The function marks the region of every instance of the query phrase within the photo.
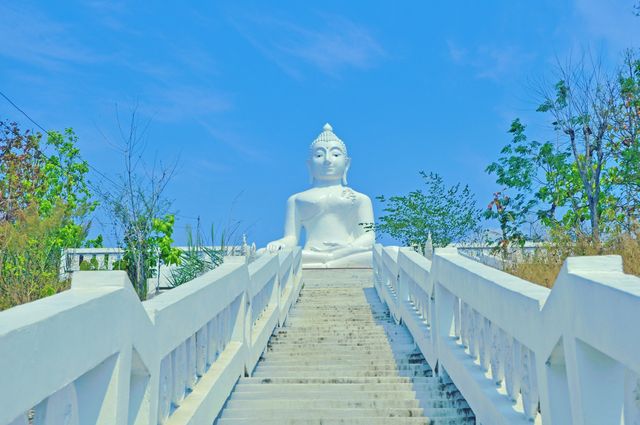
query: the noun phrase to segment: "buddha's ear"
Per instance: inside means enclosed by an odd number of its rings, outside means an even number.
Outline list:
[[[342,184],[345,186],[347,186],[347,174],[349,170],[351,161],[351,158],[347,157],[346,160],[346,165],[344,173],[342,179]]]

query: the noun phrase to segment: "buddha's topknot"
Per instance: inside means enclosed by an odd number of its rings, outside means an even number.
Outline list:
[[[323,141],[327,142],[328,141],[334,141],[340,144],[345,156],[347,156],[347,150],[346,146],[343,141],[336,136],[331,125],[327,123],[323,126],[323,130],[313,142],[311,143],[310,148],[312,150],[316,143]]]

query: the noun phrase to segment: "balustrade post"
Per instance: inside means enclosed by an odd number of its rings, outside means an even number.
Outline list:
[[[74,382],[73,382],[51,395],[36,407],[36,416],[39,425],[57,425],[61,424],[70,425],[80,425],[80,419],[78,407],[78,398]]]
[[[170,353],[161,360],[158,383],[159,384],[158,417],[158,423],[162,425],[166,424],[171,411],[171,407],[173,388],[173,380],[172,353]]]
[[[447,340],[455,337],[454,313],[453,308],[453,300],[454,296],[437,281],[435,280],[433,290],[433,315],[432,334],[434,341],[434,350],[437,359],[439,355],[438,351],[440,344],[440,340]]]
[[[521,384],[520,369],[520,343],[510,336],[505,333],[504,348],[505,346],[504,354],[506,390],[508,395],[512,402],[516,403],[520,395]]]
[[[461,300],[460,307],[460,317],[461,321],[460,332],[460,337],[461,343],[464,349],[468,349],[470,344],[469,327],[469,310],[470,308],[467,303]]]
[[[186,342],[182,342],[174,349],[171,356],[172,362],[172,403],[178,407],[184,399],[187,383],[187,351]]]
[[[461,340],[461,312],[460,299],[454,296],[453,299],[454,322],[454,334],[457,340]]]
[[[399,269],[398,280],[397,279],[398,284],[398,320],[405,320],[406,310],[409,299],[408,278],[405,272]]]
[[[478,335],[479,331],[477,321],[478,323],[478,313],[470,307],[468,312],[469,318],[469,329],[468,327],[469,335],[469,353],[473,360],[475,362],[478,357],[479,348],[478,347]]]
[[[489,320],[479,315],[478,314],[479,322],[478,324],[480,333],[479,344],[480,365],[484,372],[489,372],[491,349],[491,324]]]
[[[195,336],[196,342],[196,373],[198,377],[202,377],[207,369],[207,359],[208,337],[208,325],[206,324],[197,331]]]
[[[521,392],[524,412],[525,416],[528,420],[533,421],[537,415],[538,404],[539,400],[536,370],[535,354],[532,351],[525,347],[521,347],[521,368],[522,372],[521,385]]]
[[[504,371],[503,352],[505,348],[503,348],[504,332],[494,324],[491,327],[491,373],[494,384],[499,387],[502,383],[504,379]]]
[[[244,295],[244,299],[242,303],[244,307],[244,323],[243,342],[244,350],[245,376],[250,376],[252,371],[248,366],[249,361],[249,357],[251,353],[253,320],[252,311],[251,299],[248,289]]]

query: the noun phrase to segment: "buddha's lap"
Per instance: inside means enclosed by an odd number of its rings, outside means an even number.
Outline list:
[[[333,256],[329,253],[321,253],[313,251],[303,250],[302,253],[302,262],[305,267],[313,266],[324,267],[346,268],[351,267],[363,267],[367,268],[371,267],[372,261],[372,250],[367,250],[337,257]]]

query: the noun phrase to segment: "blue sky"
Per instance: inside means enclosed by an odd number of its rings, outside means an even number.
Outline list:
[[[309,145],[327,121],[347,144],[352,161],[349,183],[355,189],[370,196],[406,193],[420,186],[419,170],[439,172],[450,183],[468,183],[483,206],[498,188],[483,170],[509,139],[506,130],[515,116],[528,123],[531,136],[545,137],[549,130],[535,113],[536,101],[532,86],[542,78],[552,78],[553,64],[590,48],[612,65],[625,48],[640,46],[640,19],[632,16],[633,0],[574,0],[451,2],[244,2],[220,1],[216,2],[24,1],[0,2],[0,89],[38,122],[49,129],[75,128],[83,155],[96,168],[115,179],[123,164],[114,145],[119,143],[116,110],[125,118],[135,104],[143,119],[149,120],[146,155],[148,161],[180,159],[177,172],[166,192],[178,214],[176,241],[184,242],[183,226],[199,215],[204,226],[235,220],[258,246],[281,236],[286,197],[309,186],[305,163]],[[0,116],[32,126],[6,102],[0,100]],[[112,234],[101,213],[95,215],[93,233]],[[382,207],[374,201],[375,212],[379,216]]]

